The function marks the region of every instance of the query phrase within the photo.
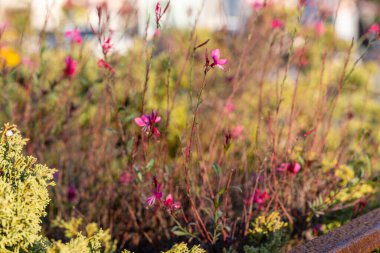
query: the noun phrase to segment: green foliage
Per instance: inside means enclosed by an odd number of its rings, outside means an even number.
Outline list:
[[[100,230],[99,232],[89,237],[86,237],[79,233],[77,236],[73,237],[69,242],[65,244],[60,241],[54,242],[54,244],[47,249],[47,253],[96,253],[107,252],[102,250],[102,246],[101,242],[103,235],[104,237],[103,231]]]
[[[45,209],[49,202],[48,186],[54,185],[53,178],[53,174],[56,170],[50,169],[44,165],[36,163],[36,159],[31,156],[26,156],[22,152],[27,140],[22,138],[21,134],[14,125],[5,124],[1,130],[0,149],[0,203],[1,207],[0,212],[0,250],[7,252],[18,252],[25,251],[31,246],[41,240],[41,217],[46,215]]]
[[[252,224],[252,227],[249,231],[249,245],[244,245],[244,253],[263,253],[280,252],[282,246],[287,242],[288,238],[288,224],[282,221],[280,216],[278,212],[273,212],[268,215],[262,215],[258,216]]]
[[[169,250],[162,253],[206,253],[206,251],[202,249],[199,245],[193,246],[192,248],[188,248],[187,244],[185,243],[179,243],[181,244],[176,244]]]
[[[116,248],[116,241],[112,241],[110,233],[108,229],[104,231],[98,227],[97,223],[90,223],[85,225],[84,229],[86,237],[82,235],[81,227],[83,226],[83,220],[80,218],[72,218],[68,221],[64,221],[59,218],[54,221],[52,225],[63,229],[66,237],[71,240],[68,244],[63,244],[60,242],[56,242],[53,248],[54,251],[50,252],[67,252],[64,250],[69,249],[74,250],[73,253],[78,248],[85,248],[91,252],[97,252],[110,253],[115,252]]]

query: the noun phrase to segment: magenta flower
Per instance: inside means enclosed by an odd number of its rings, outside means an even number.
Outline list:
[[[173,212],[181,208],[181,204],[178,202],[173,202],[173,198],[171,194],[168,194],[164,202],[164,206],[170,210],[172,212]]]
[[[155,176],[153,179],[154,183],[154,187],[155,187],[152,193],[152,195],[147,198],[146,203],[148,206],[152,206],[155,205],[156,201],[161,201],[162,195],[163,195],[161,191],[161,184],[159,184]]]
[[[256,1],[252,3],[252,8],[256,11],[260,11],[264,6],[264,4],[258,1]]]
[[[66,65],[64,71],[64,76],[70,78],[72,78],[75,74],[77,66],[77,62],[70,56],[67,56],[65,59],[65,63]]]
[[[157,137],[161,136],[159,131],[155,126],[155,124],[161,121],[161,118],[156,111],[152,110],[151,114],[149,115],[145,114],[139,117],[136,117],[134,120],[137,125],[141,127],[142,127],[142,129],[147,135],[151,135],[153,134]]]
[[[109,38],[103,38],[102,46],[101,44],[102,50],[104,55],[107,55],[112,47],[111,41],[111,37],[107,37]]]
[[[284,27],[284,23],[282,21],[278,19],[274,19],[273,21],[272,19],[272,24],[271,24],[273,29],[280,29]]]
[[[316,33],[320,36],[324,34],[325,33],[325,29],[324,22],[320,21],[318,21],[315,25],[315,29]]]
[[[296,163],[282,163],[277,169],[278,172],[289,172],[295,175],[298,174],[301,169],[301,165],[299,163],[295,162]]]
[[[263,210],[265,201],[270,198],[266,191],[262,192],[258,189],[256,189],[254,193],[252,195],[248,203],[245,204],[249,204],[256,203],[258,205],[258,209],[261,210]]]
[[[82,43],[82,39],[81,34],[79,30],[80,29],[73,29],[75,30],[70,30],[65,32],[65,37],[69,39],[72,43],[74,42],[78,44],[81,44]]]
[[[380,25],[377,23],[374,24],[369,28],[368,33],[373,34],[375,35],[376,39],[380,39]]]
[[[368,32],[371,33],[379,33],[380,31],[380,25],[377,23],[373,24],[369,29]]]
[[[258,188],[253,195],[252,197],[253,201],[253,203],[262,204],[269,198],[269,196],[265,190],[262,194],[261,192]]]
[[[159,37],[161,33],[161,30],[158,28],[157,28],[154,33],[154,37]]]
[[[166,5],[163,11],[161,7],[159,0],[157,3],[155,7],[156,24],[156,27],[157,29],[160,28],[160,21],[163,16],[167,11],[169,7],[170,3],[170,0],[169,0]]]
[[[122,173],[119,178],[119,182],[125,185],[128,185],[131,181],[132,183],[133,177],[128,171],[127,171],[126,171]]]
[[[99,59],[97,63],[98,67],[101,68],[102,68],[108,71],[113,74],[115,73],[115,71],[113,67],[103,59]]]
[[[293,174],[298,174],[298,173],[301,169],[301,165],[298,163],[290,163],[288,167],[288,171]]]
[[[211,51],[211,56],[213,60],[213,63],[209,66],[212,67],[217,67],[223,70],[224,70],[224,65],[228,63],[227,59],[220,59],[220,49],[215,49]]]
[[[244,129],[243,126],[239,125],[237,125],[237,126],[231,129],[231,137],[235,139],[239,138],[242,133]]]
[[[155,9],[156,22],[158,23],[160,18],[161,12],[161,6],[159,0],[156,4]]]
[[[231,101],[229,101],[225,104],[224,108],[224,112],[228,114],[234,111],[235,110],[235,106],[234,105]]]

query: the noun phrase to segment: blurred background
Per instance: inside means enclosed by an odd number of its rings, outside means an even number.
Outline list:
[[[111,28],[121,41],[115,45],[120,50],[126,50],[134,45],[130,38],[136,35],[143,36],[145,33],[147,20],[150,16],[153,23],[155,0],[110,0],[106,1],[92,0],[0,0],[0,20],[3,26],[8,24],[15,29],[39,31],[44,30],[52,32],[58,28],[68,29],[79,28],[83,36],[89,40],[93,38],[89,24],[96,23],[97,17],[95,8],[98,4],[107,3],[109,9],[112,14]],[[254,10],[255,6],[267,4],[265,0],[208,0],[178,1],[171,1],[171,7],[166,18],[166,25],[179,28],[188,28],[193,25],[195,18],[199,15],[197,27],[213,30],[226,29],[231,32],[235,32],[242,28]],[[336,34],[339,38],[350,41],[352,38],[357,39],[363,35],[374,22],[379,21],[380,9],[380,0],[304,0],[306,8],[302,17],[302,24],[316,23],[321,20],[333,23]],[[294,9],[299,4],[299,0],[273,0],[267,2],[279,8]],[[366,57],[379,58],[378,48],[374,50]],[[47,37],[51,46],[55,46],[55,39],[53,35]],[[154,28],[150,28],[147,33],[150,38],[154,33]],[[33,47],[33,38],[28,38],[31,47]]]

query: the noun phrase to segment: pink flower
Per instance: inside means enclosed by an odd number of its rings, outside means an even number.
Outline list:
[[[159,0],[156,4],[155,9],[156,21],[158,22],[160,18],[161,10],[161,6]]]
[[[65,59],[65,63],[66,65],[64,71],[64,76],[70,78],[71,78],[75,75],[77,64],[77,63],[71,56],[67,56]]]
[[[3,33],[4,33],[8,26],[8,23],[4,22],[5,23],[0,23],[0,35],[1,37]]]
[[[28,57],[24,57],[22,60],[22,64],[28,69],[32,71],[36,69],[37,67],[37,63],[35,63],[32,59]]]
[[[278,172],[289,172],[295,175],[301,170],[301,165],[299,163],[295,162],[296,163],[282,163],[277,169]]]
[[[162,195],[163,195],[161,191],[161,184],[158,183],[156,177],[153,178],[154,183],[154,187],[155,187],[152,193],[152,195],[147,198],[146,203],[149,206],[153,206],[156,202],[157,201],[161,201]]]
[[[377,23],[374,24],[370,27],[368,31],[370,34],[374,34],[376,38],[376,39],[380,39],[380,25]]]
[[[262,192],[258,189],[256,189],[254,193],[252,195],[250,199],[249,204],[256,203],[258,205],[258,209],[261,210],[263,210],[265,201],[270,198],[266,191]]]
[[[133,180],[133,176],[128,172],[126,171],[122,173],[119,178],[119,182],[125,185],[127,185]]]
[[[173,198],[171,194],[168,194],[164,202],[164,206],[168,208],[171,212],[173,212],[181,208],[181,204],[178,202],[173,202]]]
[[[244,129],[243,126],[239,125],[231,129],[231,137],[235,139],[237,139],[242,133]]]
[[[301,169],[301,165],[298,163],[290,163],[288,167],[288,171],[293,174],[298,174],[298,173]]]
[[[273,21],[272,19],[272,24],[271,24],[273,29],[280,29],[284,27],[284,23],[282,21],[278,19],[274,19]]]
[[[99,59],[97,63],[97,64],[99,68],[103,68],[107,70],[113,74],[115,73],[115,71],[113,67],[103,59]]]
[[[154,33],[154,37],[159,37],[161,33],[161,30],[158,28],[157,28]]]
[[[234,104],[230,101],[227,101],[227,102],[224,108],[225,113],[229,113],[233,112],[235,108]]]
[[[368,32],[371,33],[379,33],[380,31],[380,25],[377,23],[373,24],[369,29]]]
[[[104,55],[107,55],[112,47],[111,41],[111,37],[107,37],[109,38],[103,38],[103,41],[101,47],[102,45],[102,50]]]
[[[318,21],[315,25],[315,29],[316,33],[320,36],[324,34],[325,33],[325,29],[324,22],[320,21]]]
[[[168,9],[170,4],[170,0],[169,0],[166,5],[163,11],[161,7],[159,0],[157,3],[155,7],[156,24],[156,27],[159,28],[160,28],[160,21],[161,19]]]
[[[211,56],[213,60],[213,63],[209,66],[212,67],[212,68],[216,66],[217,67],[223,70],[224,70],[224,65],[228,63],[227,59],[220,59],[220,49],[215,49],[211,51]]]
[[[253,2],[252,6],[255,11],[260,11],[264,6],[264,4],[258,1],[254,1],[256,2]]]
[[[137,125],[141,127],[142,127],[142,129],[147,135],[151,135],[153,134],[157,137],[161,136],[159,131],[155,126],[156,123],[160,122],[161,118],[156,111],[153,110],[150,115],[145,114],[139,117],[136,117],[134,120]]]
[[[72,43],[74,42],[78,44],[81,44],[82,43],[82,39],[81,34],[79,30],[80,29],[73,29],[75,30],[70,30],[65,32],[65,37],[69,39]]]
[[[265,190],[262,194],[261,192],[258,188],[253,195],[252,197],[253,201],[253,203],[262,204],[269,198],[269,196]]]

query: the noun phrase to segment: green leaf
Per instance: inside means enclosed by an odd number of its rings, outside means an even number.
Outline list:
[[[171,232],[177,236],[184,236],[188,235],[188,233],[183,231],[177,230]]]
[[[241,192],[242,194],[243,191],[241,187],[239,186],[230,186],[231,189],[234,189]]]
[[[220,167],[219,166],[215,161],[212,166],[212,167],[216,173],[219,178],[220,175]]]
[[[366,158],[366,164],[367,164],[366,168],[367,172],[367,176],[370,177],[371,175],[372,170],[371,161],[370,157],[367,155]]]
[[[226,188],[222,188],[218,193],[218,195],[219,197],[223,195],[226,191]]]
[[[153,169],[155,164],[155,160],[153,159],[151,159],[148,163],[145,168],[146,168],[147,171],[149,171]]]

